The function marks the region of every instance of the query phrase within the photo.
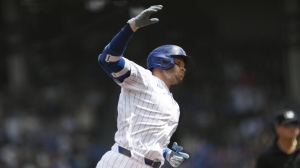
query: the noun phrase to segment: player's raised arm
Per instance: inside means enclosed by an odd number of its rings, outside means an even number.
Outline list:
[[[127,77],[129,76],[130,67],[126,66],[126,62],[122,56],[125,51],[125,50],[130,39],[132,38],[133,34],[138,28],[146,26],[152,24],[156,23],[160,20],[157,18],[150,18],[150,15],[162,9],[163,5],[154,5],[144,10],[138,15],[135,17],[130,19],[126,24],[113,38],[98,57],[98,62],[108,75],[118,80],[118,81],[122,81]]]

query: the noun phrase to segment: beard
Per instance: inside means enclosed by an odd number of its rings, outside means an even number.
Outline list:
[[[174,85],[179,84],[183,82],[183,77],[180,77],[182,76],[176,73],[173,72],[175,71],[169,70],[171,71],[167,70],[167,71],[163,71],[164,74],[167,79],[170,80],[172,85]]]
[[[173,79],[172,82],[174,82],[174,84],[179,84],[183,82],[183,78],[182,78],[178,75],[173,75],[175,74],[172,75]]]

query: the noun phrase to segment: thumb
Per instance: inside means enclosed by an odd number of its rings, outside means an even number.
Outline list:
[[[152,18],[149,20],[153,23],[155,23],[159,22],[159,19],[158,18]]]

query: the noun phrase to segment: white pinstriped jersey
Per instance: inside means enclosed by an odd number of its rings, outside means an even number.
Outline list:
[[[97,168],[149,168],[150,163],[145,161],[145,157],[157,163],[159,160],[163,166],[165,160],[163,156],[163,152],[167,147],[170,142],[171,137],[177,128],[180,114],[180,110],[178,105],[164,82],[152,74],[152,72],[123,57],[127,44],[134,33],[129,24],[127,23],[113,38],[98,57],[98,61],[100,65],[109,76],[113,78],[116,83],[121,86],[121,92],[119,96],[117,125],[118,129],[115,135],[115,142],[110,151],[105,153],[97,164]],[[131,156],[119,152],[118,145],[130,151]]]
[[[178,104],[174,99],[168,88],[164,82],[155,76],[148,70],[123,57],[125,61],[125,65],[131,72],[130,76],[125,79],[122,83],[118,83],[121,87],[121,91],[118,104],[118,114],[117,125],[118,129],[115,135],[115,140],[117,144],[131,151],[133,158],[145,157],[154,160],[159,160],[164,164],[163,151],[169,143],[172,135],[175,131],[178,125],[179,117],[180,113]]]

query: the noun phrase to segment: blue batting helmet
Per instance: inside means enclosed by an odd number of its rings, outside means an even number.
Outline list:
[[[186,55],[185,51],[180,47],[175,45],[163,45],[153,50],[149,55],[147,59],[147,69],[151,69],[156,68],[165,70],[170,68],[174,66],[175,64],[173,56],[181,56],[183,59],[185,63],[185,69],[194,68],[195,64],[195,63],[194,59],[190,56]]]

